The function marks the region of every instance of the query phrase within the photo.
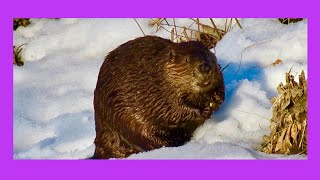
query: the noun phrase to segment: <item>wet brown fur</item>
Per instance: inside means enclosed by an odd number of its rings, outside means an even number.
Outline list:
[[[204,45],[199,42],[174,43],[168,40],[153,36],[145,36],[128,42],[120,46],[108,54],[100,70],[94,96],[95,121],[96,129],[95,148],[94,158],[123,158],[135,153],[146,151],[166,146],[179,146],[189,141],[195,129],[202,124],[210,117],[213,111],[217,110],[224,99],[224,87],[222,74],[214,54],[209,51]],[[204,73],[204,68],[199,68],[202,64],[206,64],[208,72]],[[214,106],[210,106],[210,102],[214,102]]]

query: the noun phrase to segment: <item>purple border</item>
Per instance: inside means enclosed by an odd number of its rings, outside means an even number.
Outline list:
[[[319,50],[320,15],[316,4],[309,4],[305,1],[297,3],[286,1],[271,0],[267,1],[252,1],[260,3],[243,2],[244,0],[235,2],[213,1],[202,2],[196,1],[192,2],[186,1],[179,2],[166,0],[152,2],[145,0],[139,4],[137,1],[122,2],[94,1],[87,3],[80,1],[69,1],[57,0],[51,2],[36,0],[27,1],[15,0],[1,6],[0,27],[0,37],[1,41],[0,56],[1,90],[0,97],[1,101],[0,136],[0,179],[95,179],[101,177],[105,179],[135,178],[162,179],[200,179],[206,177],[229,179],[235,179],[241,176],[247,179],[269,179],[273,178],[280,179],[314,179],[319,160],[320,152],[319,140],[320,136],[319,108],[319,86],[316,82],[319,76],[318,68],[320,63]],[[308,18],[308,68],[309,96],[308,100],[309,134],[309,151],[308,160],[304,161],[289,160],[265,161],[258,160],[254,161],[209,161],[193,161],[189,160],[183,161],[148,161],[144,160],[138,161],[131,160],[121,161],[97,161],[85,160],[81,161],[13,160],[13,126],[12,121],[13,117],[12,46],[12,17],[132,17],[140,17],[304,17]]]

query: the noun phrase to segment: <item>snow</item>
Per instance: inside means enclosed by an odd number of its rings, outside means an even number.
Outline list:
[[[105,55],[121,44],[127,41],[143,35],[139,28],[133,19],[31,19],[31,24],[27,27],[19,27],[14,33],[14,45],[20,45],[26,43],[22,52],[22,56],[26,62],[23,67],[14,67],[14,159],[84,159],[93,155],[94,151],[93,141],[95,137],[93,99],[93,92],[96,84],[97,76]],[[298,74],[303,70],[307,73],[307,21],[282,26],[276,19],[240,19],[243,30],[236,25],[223,38],[211,52],[215,52],[222,67],[229,65],[223,72],[226,86],[226,100],[220,109],[200,127],[195,131],[191,141],[181,147],[165,147],[155,150],[131,155],[128,159],[306,159],[305,155],[269,155],[258,151],[263,135],[269,134],[270,117],[272,116],[270,98],[277,95],[276,88],[279,83],[284,81],[284,74],[291,68],[294,75]],[[155,29],[148,26],[149,19],[137,19],[146,34],[170,38],[170,34],[162,29],[155,34]],[[190,19],[176,19],[176,23],[182,25],[189,25]],[[218,27],[223,26],[225,19],[214,19]],[[283,63],[271,66],[278,58]],[[210,24],[208,20],[200,19],[200,21]]]

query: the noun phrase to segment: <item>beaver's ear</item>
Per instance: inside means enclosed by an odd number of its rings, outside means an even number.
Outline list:
[[[176,54],[174,50],[170,50],[168,54],[168,58],[169,56],[170,61],[174,61],[175,57],[176,59]]]

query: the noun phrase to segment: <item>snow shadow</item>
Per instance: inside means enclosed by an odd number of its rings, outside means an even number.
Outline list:
[[[225,100],[221,107],[220,108],[215,114],[215,119],[220,122],[226,119],[229,115],[230,110],[229,112],[227,110],[240,104],[243,99],[239,98],[235,98],[233,97],[235,93],[239,88],[239,83],[244,80],[246,80],[250,82],[252,81],[256,81],[260,83],[263,87],[264,82],[262,81],[265,77],[264,78],[263,68],[260,67],[259,64],[253,63],[243,63],[239,65],[239,63],[231,63],[223,70],[223,74],[226,91],[225,89]],[[223,63],[224,66],[220,67],[223,68],[228,64],[223,60],[218,60]],[[256,98],[250,94],[254,93],[252,92],[248,92],[247,96],[252,96],[252,98]]]
[[[38,159],[44,159],[77,158],[88,157],[92,155],[93,149],[93,142],[95,135],[94,119],[94,115],[93,111],[83,111],[76,113],[66,113],[62,114],[57,117],[52,119],[47,123],[41,125],[41,128],[54,133],[50,133],[52,135],[44,136],[37,142],[28,145],[28,148],[15,149],[14,155],[15,159],[23,159],[27,158]],[[42,134],[36,132],[32,132],[34,136],[42,136]],[[23,138],[28,141],[28,137]]]

